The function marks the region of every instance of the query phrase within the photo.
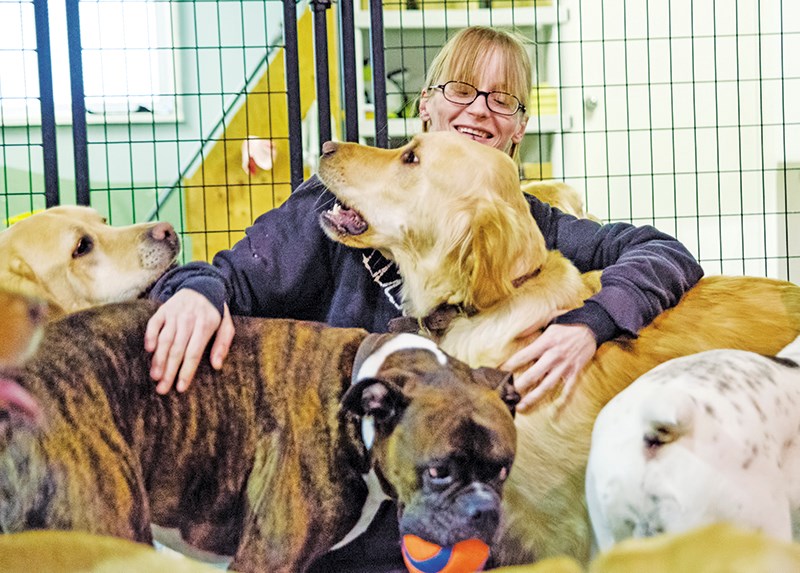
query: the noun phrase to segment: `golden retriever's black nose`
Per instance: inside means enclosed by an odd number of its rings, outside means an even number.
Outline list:
[[[325,141],[322,146],[322,152],[323,156],[327,156],[332,154],[339,148],[336,142],[330,141]]]

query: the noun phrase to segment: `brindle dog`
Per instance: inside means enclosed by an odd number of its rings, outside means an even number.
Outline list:
[[[396,498],[400,512],[400,533],[414,533],[441,545],[452,541],[453,534],[491,541],[499,525],[501,491],[515,454],[515,430],[511,413],[517,398],[509,375],[493,369],[472,369],[444,354],[428,340],[415,335],[368,335],[364,330],[335,328],[311,322],[246,318],[236,318],[236,340],[222,370],[214,372],[205,359],[189,392],[159,396],[149,378],[150,356],[143,350],[144,328],[155,307],[146,300],[88,309],[49,324],[38,351],[21,370],[7,373],[41,404],[43,427],[14,417],[0,417],[0,531],[15,532],[36,528],[79,530],[151,542],[150,524],[179,529],[187,542],[203,550],[235,556],[230,567],[239,571],[299,572],[344,537],[358,520],[367,495],[364,474],[374,468],[385,491]],[[375,421],[375,440],[369,452],[361,438],[361,418],[370,417]],[[429,477],[447,470],[447,484]]]

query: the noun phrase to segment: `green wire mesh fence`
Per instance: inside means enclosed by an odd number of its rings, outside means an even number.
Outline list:
[[[428,65],[446,39],[466,25],[482,24],[513,29],[527,39],[537,75],[530,107],[532,115],[520,153],[523,177],[564,179],[582,194],[588,210],[603,220],[651,224],[680,238],[699,259],[708,273],[751,274],[800,281],[800,108],[800,4],[786,0],[675,0],[668,2],[546,0],[383,1],[384,62],[390,145],[400,144],[420,129],[415,103]],[[290,178],[284,164],[288,150],[279,117],[287,99],[281,70],[273,65],[282,46],[282,2],[239,0],[80,1],[91,202],[117,222],[155,217],[173,222],[186,239],[185,259],[208,258],[235,240],[258,213],[278,205],[290,192]],[[5,219],[44,206],[41,124],[33,110],[38,104],[32,2],[0,2],[0,160],[3,172],[0,205]],[[366,0],[354,4],[356,87],[332,83],[332,96],[353,89],[357,97],[359,138],[367,144],[376,140],[369,40],[375,33]],[[50,2],[61,202],[74,202],[68,83],[59,70],[68,69],[57,46],[66,26],[57,23],[59,2]],[[306,177],[315,166],[313,76],[302,84]],[[301,76],[312,67],[300,49]],[[336,25],[331,26],[330,50],[337,51]],[[332,102],[334,125],[343,120]],[[309,33],[300,31],[300,43],[311,41]],[[300,6],[298,30],[305,30]]]

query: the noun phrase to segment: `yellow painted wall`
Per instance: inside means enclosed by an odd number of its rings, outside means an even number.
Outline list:
[[[258,215],[281,204],[291,192],[291,186],[284,53],[282,48],[274,56],[263,76],[246,97],[246,101],[230,120],[219,139],[211,146],[199,168],[183,181],[186,218],[185,231],[191,239],[191,260],[210,260],[217,251],[227,248],[244,236],[244,230]],[[301,102],[301,115],[305,117],[315,98],[315,79],[312,12],[308,9],[298,20],[298,48]],[[251,136],[273,140],[276,151],[272,170],[251,175],[242,169],[242,141]],[[328,9],[327,16],[332,113],[337,119],[341,117],[335,9]]]

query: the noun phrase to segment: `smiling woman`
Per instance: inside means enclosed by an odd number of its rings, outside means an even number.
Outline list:
[[[514,157],[525,133],[528,117],[526,110],[532,83],[532,75],[529,57],[521,39],[507,33],[500,33],[489,28],[473,27],[464,30],[452,38],[443,48],[431,64],[420,100],[420,115],[424,131],[455,131],[472,139],[499,149]]]

